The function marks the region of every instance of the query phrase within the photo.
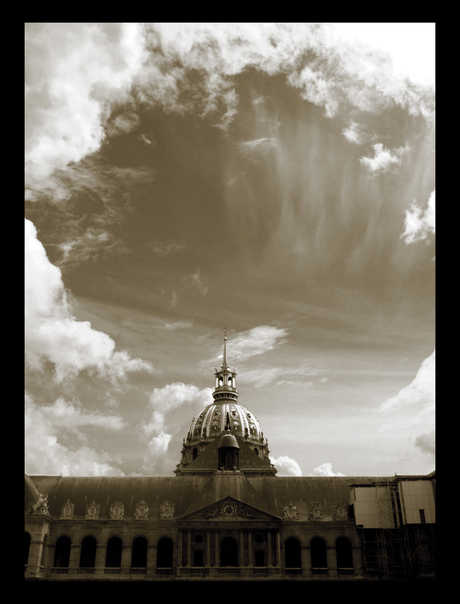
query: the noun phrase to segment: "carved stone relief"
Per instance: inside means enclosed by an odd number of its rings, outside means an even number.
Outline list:
[[[118,501],[115,501],[110,507],[110,518],[116,520],[122,520],[124,516],[124,504]]]
[[[67,499],[67,502],[62,506],[60,515],[60,519],[73,519],[74,515],[74,504],[69,501],[71,500]]]
[[[141,501],[136,504],[136,508],[134,512],[134,518],[138,520],[143,519],[141,520],[148,518],[149,508],[147,504],[144,500]]]
[[[348,517],[348,504],[342,501],[340,501],[335,505],[334,510],[334,519],[339,520],[346,520]]]
[[[233,520],[237,518],[250,519],[259,518],[264,517],[247,507],[232,501],[227,501],[220,505],[203,511],[201,515],[203,519],[219,518],[227,520]]]
[[[285,519],[293,520],[293,519],[297,520],[299,519],[298,515],[298,511],[296,506],[294,506],[292,501],[290,501],[288,505],[283,508],[284,518]]]
[[[160,509],[160,518],[163,519],[172,519],[174,516],[174,506],[171,502],[167,501],[164,501],[161,506]]]
[[[317,502],[310,502],[311,507],[309,517],[310,515],[310,519],[315,520],[319,520],[323,518],[323,515],[321,507],[319,503]]]
[[[100,504],[96,504],[95,500],[93,499],[92,503],[86,506],[86,510],[85,519],[95,519],[95,520],[99,519],[100,508]]]

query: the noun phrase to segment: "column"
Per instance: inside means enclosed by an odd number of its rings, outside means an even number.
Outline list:
[[[276,566],[281,569],[281,557],[280,538],[280,534],[278,528],[276,531]]]
[[[121,567],[121,574],[130,574],[131,561],[132,555],[132,545],[123,544],[122,546]]]
[[[337,566],[336,551],[335,547],[326,546],[327,565],[328,571],[328,577],[337,577],[338,575]]]
[[[240,551],[239,562],[239,566],[242,567],[245,565],[244,546],[244,536],[243,529],[240,529]]]
[[[32,576],[37,577],[41,575],[42,560],[43,550],[43,541],[40,539],[31,539],[30,543],[29,558],[27,568],[27,576]]]
[[[190,567],[191,565],[191,531],[190,529],[186,529],[187,537],[187,567]]]
[[[183,529],[179,529],[179,534],[178,555],[178,567],[182,567],[183,565]]]
[[[267,547],[268,551],[267,556],[267,566],[271,567],[272,565],[272,551],[271,534],[271,530],[270,528],[267,532]]]
[[[149,541],[147,552],[147,565],[146,576],[152,577],[156,575],[157,555],[157,544],[151,545]]]
[[[361,576],[364,574],[363,565],[363,555],[362,548],[353,546],[352,550],[353,560],[354,572],[355,576]]]
[[[249,566],[252,567],[253,565],[253,560],[252,541],[252,531],[250,530],[248,530],[248,558]]]
[[[207,529],[206,534],[206,566],[209,567],[210,567],[211,563],[210,556],[211,555],[210,548],[210,529]]]
[[[96,547],[95,566],[95,575],[103,575],[104,573],[106,553],[106,544],[101,544],[97,543]]]
[[[219,534],[217,529],[215,532],[215,567],[219,567]]]
[[[80,544],[71,543],[69,563],[69,568],[68,575],[75,575],[78,573],[78,569],[80,564],[81,546]]]
[[[311,564],[311,560],[310,547],[301,545],[301,554],[302,576],[312,577]]]

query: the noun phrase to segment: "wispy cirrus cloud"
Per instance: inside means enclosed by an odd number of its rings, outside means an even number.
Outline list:
[[[162,328],[168,331],[175,331],[183,329],[188,329],[193,327],[193,321],[179,321],[171,323],[167,323],[162,326]]]
[[[320,371],[317,369],[308,365],[303,365],[299,367],[264,367],[248,370],[239,370],[240,379],[243,379],[245,383],[250,383],[257,387],[261,387],[274,383],[278,386],[296,386],[306,388],[317,383],[323,383],[327,381],[326,377],[320,375]]]
[[[157,256],[163,257],[164,256],[168,256],[172,254],[181,252],[187,249],[189,247],[186,243],[173,240],[174,241],[155,241],[146,243],[145,247],[149,249]]]
[[[251,329],[229,338],[228,345],[228,356],[232,363],[243,361],[251,357],[262,354],[279,346],[286,342],[288,334],[287,329],[266,325],[262,325]]]
[[[208,291],[208,287],[204,284],[203,279],[200,272],[200,269],[197,269],[197,271],[191,275],[192,284],[197,288],[201,295],[206,295]]]
[[[246,159],[257,160],[259,157],[264,155],[271,150],[277,148],[277,139],[272,137],[263,137],[265,138],[255,139],[238,143],[238,148],[240,152]]]

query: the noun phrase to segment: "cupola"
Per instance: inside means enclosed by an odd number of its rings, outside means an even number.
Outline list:
[[[223,357],[223,362],[219,371],[216,367],[215,370],[215,388],[213,392],[213,398],[216,403],[227,402],[232,402],[236,403],[238,399],[238,392],[236,388],[236,373],[235,369],[231,369],[227,361],[227,343],[226,328],[225,331]]]
[[[208,446],[212,442],[225,431],[223,438],[230,437],[222,443],[229,442],[232,438],[237,445],[235,436],[243,440],[262,461],[269,462],[269,453],[268,444],[262,432],[257,418],[244,406],[238,402],[239,393],[236,387],[236,370],[230,367],[227,358],[227,330],[225,330],[222,365],[220,369],[215,368],[215,387],[212,393],[213,400],[197,415],[192,420],[188,433],[183,443],[181,460],[175,472],[180,474],[181,468],[185,468],[196,459]]]

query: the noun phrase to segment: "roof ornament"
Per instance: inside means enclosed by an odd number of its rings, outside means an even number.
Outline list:
[[[227,337],[226,332],[227,334],[227,329],[225,326],[224,331],[224,335],[225,333],[224,340],[223,360],[222,368],[226,369],[230,367],[229,366],[227,362]]]
[[[231,431],[231,426],[229,413],[227,410],[226,417],[225,431]]]

